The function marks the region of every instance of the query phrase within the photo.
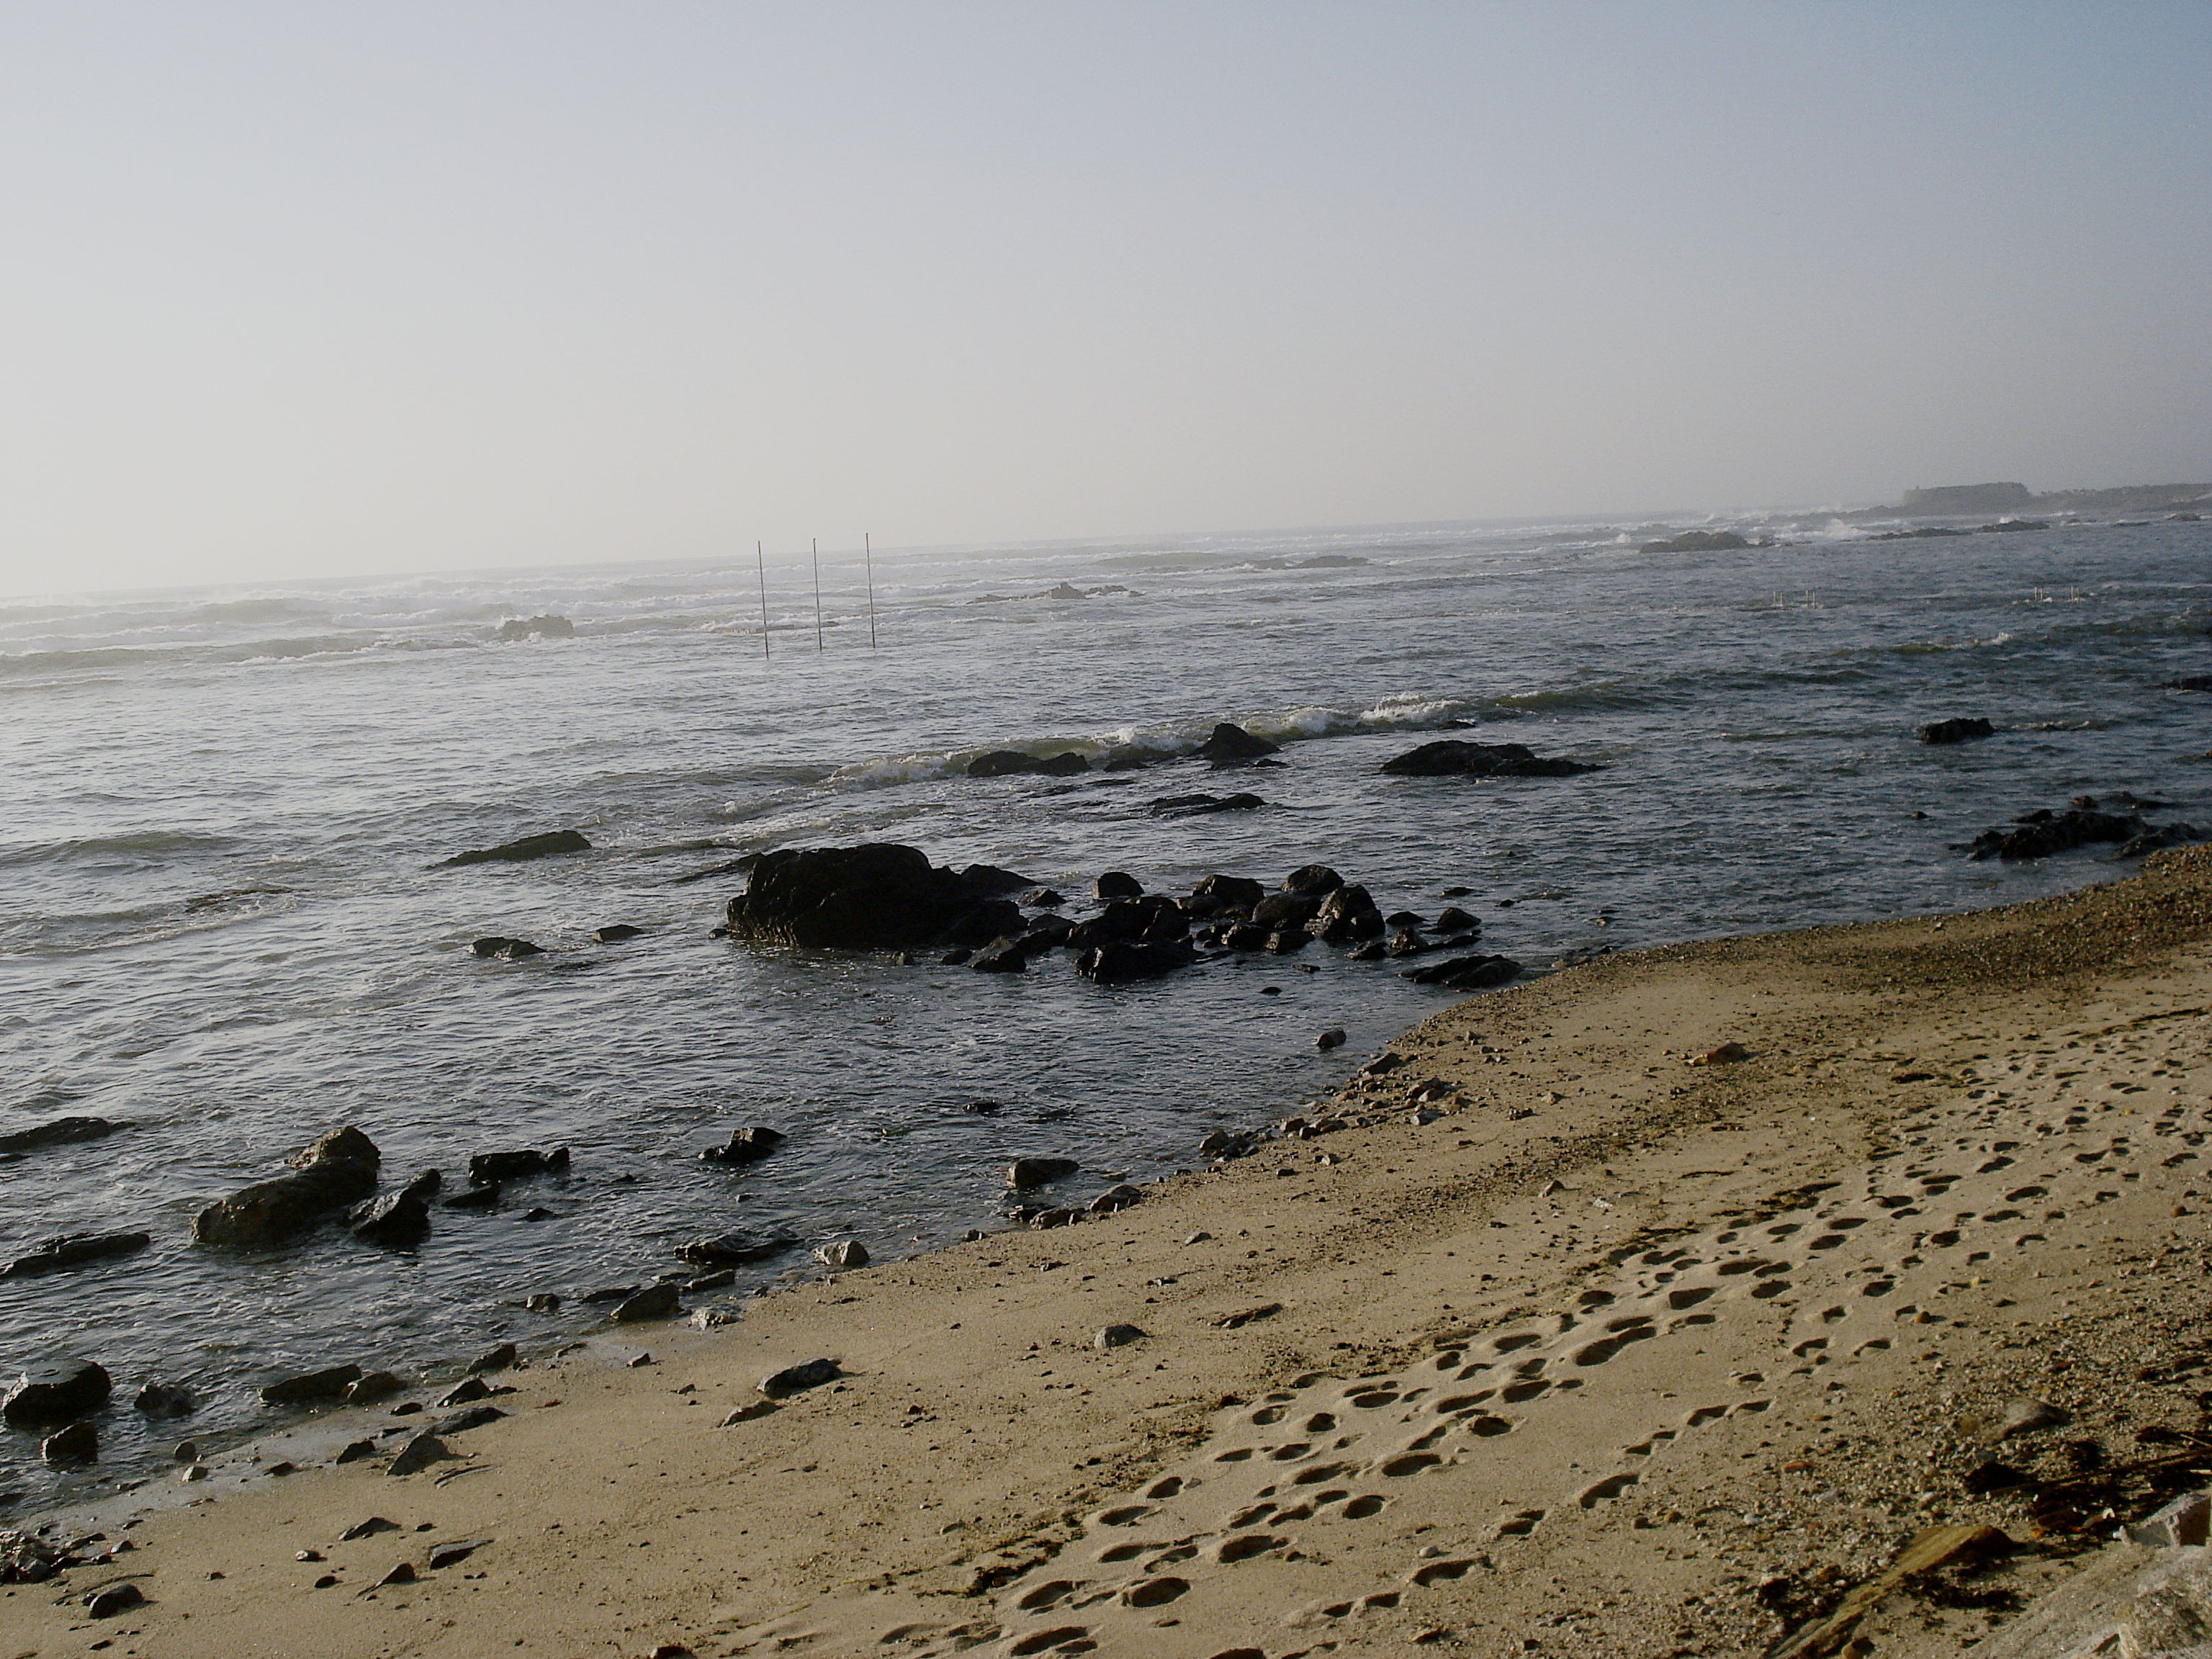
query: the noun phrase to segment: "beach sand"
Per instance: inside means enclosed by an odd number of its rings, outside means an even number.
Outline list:
[[[1249,1157],[1156,1187],[1138,1206],[1062,1230],[1011,1232],[763,1298],[711,1340],[641,1327],[608,1349],[507,1373],[506,1419],[451,1437],[452,1459],[400,1479],[374,1461],[269,1476],[284,1442],[127,1529],[131,1552],[0,1595],[0,1655],[495,1655],[1081,1653],[1166,1659],[1403,1651],[1607,1656],[1758,1655],[1870,1581],[1923,1528],[1986,1523],[2012,1541],[1920,1577],[1813,1651],[1949,1656],[1992,1628],[2179,1475],[2212,1349],[2205,1316],[2206,1048],[2212,1041],[2212,853],[2166,854],[2135,879],[2004,910],[1687,945],[1604,959],[1448,1008],[1400,1039],[1336,1103],[1353,1127],[1263,1143]],[[733,1423],[769,1372],[821,1356],[843,1375]],[[133,1574],[146,1605],[93,1621],[84,1595]],[[2042,1401],[2060,1420],[2000,1438],[2012,1402]],[[1973,1494],[1993,1461],[2039,1481]],[[433,1570],[432,1547],[471,1539],[473,1553]],[[340,1534],[374,1516],[398,1524],[349,1542]],[[1121,1323],[1145,1334],[1102,1348],[1097,1334]],[[1748,1059],[1690,1064],[1727,1042]]]

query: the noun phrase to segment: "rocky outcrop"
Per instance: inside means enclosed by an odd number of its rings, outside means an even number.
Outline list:
[[[537,638],[564,638],[574,635],[574,626],[571,620],[556,614],[544,614],[525,618],[508,619],[501,623],[494,637],[501,642],[514,642]]]
[[[1922,725],[1917,731],[1918,740],[1924,744],[1937,745],[1950,744],[1993,736],[1996,729],[1989,720],[1977,717],[1954,717]]]
[[[1221,765],[1257,759],[1277,753],[1280,746],[1255,736],[1234,723],[1224,722],[1216,725],[1207,739],[1194,751],[1196,757]]]
[[[196,1243],[259,1247],[281,1243],[307,1231],[330,1215],[370,1197],[377,1183],[380,1156],[374,1143],[358,1129],[349,1127],[331,1131],[288,1160],[295,1172],[255,1184],[202,1209],[191,1225]]]
[[[1539,757],[1523,745],[1516,744],[1488,744],[1457,739],[1431,741],[1385,763],[1380,769],[1385,774],[1409,776],[1468,776],[1547,777],[1571,775],[1599,769],[1596,766],[1555,757]]]
[[[2124,816],[2076,805],[2060,811],[2043,809],[2024,815],[2009,826],[1985,830],[1962,848],[1977,861],[1994,858],[2011,861],[2040,858],[2094,843],[2130,842],[2151,832],[2151,827],[2139,816],[2130,813]]]
[[[882,842],[856,847],[786,850],[763,855],[751,872],[747,892],[729,903],[727,925],[731,936],[814,947],[892,950],[944,943],[975,946],[1021,928],[1020,909],[1006,899],[984,896],[952,869],[933,866],[918,848]]]
[[[1733,531],[1706,532],[1692,530],[1680,533],[1669,538],[1644,543],[1638,550],[1647,554],[1653,553],[1738,550],[1772,544],[1770,539],[1748,540]]]
[[[591,850],[592,844],[579,830],[568,829],[531,836],[488,848],[468,850],[441,860],[436,867],[454,867],[489,862],[520,862]]]
[[[785,1143],[787,1136],[766,1126],[750,1126],[733,1131],[726,1144],[703,1149],[698,1156],[703,1161],[735,1165],[746,1165],[767,1158]]]

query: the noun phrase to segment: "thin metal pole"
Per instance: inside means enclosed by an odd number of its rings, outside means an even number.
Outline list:
[[[871,644],[872,649],[878,648],[876,613],[872,586],[872,538],[867,532],[864,532],[864,554],[866,562],[866,576]]]
[[[813,562],[813,575],[817,617],[817,653],[823,650],[823,621],[819,572],[818,540],[811,538]]]
[[[757,569],[758,575],[762,621],[763,656],[765,659],[769,655],[769,633],[768,604],[765,592],[764,555],[761,542],[757,540]]]

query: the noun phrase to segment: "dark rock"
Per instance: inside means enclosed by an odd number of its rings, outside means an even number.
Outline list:
[[[973,957],[974,953],[971,950],[961,949],[946,952],[939,960],[940,965],[951,966],[965,965]]]
[[[1423,921],[1419,914],[1406,909],[1390,913],[1385,916],[1386,926],[1392,927],[1409,927],[1418,930],[1423,927]]]
[[[1488,744],[1458,739],[1443,739],[1430,742],[1385,763],[1380,769],[1385,774],[1410,776],[1499,776],[1526,777],[1571,775],[1599,769],[1596,766],[1564,759],[1539,757],[1523,745],[1516,744]]]
[[[377,1451],[376,1443],[370,1439],[363,1439],[347,1443],[333,1458],[333,1464],[341,1466],[373,1458]]]
[[[79,1420],[44,1438],[40,1446],[40,1461],[55,1465],[97,1462],[99,1449],[98,1425],[88,1420]]]
[[[477,1153],[470,1158],[469,1177],[471,1185],[486,1185],[568,1170],[570,1164],[570,1150],[563,1146],[548,1152],[527,1149]]]
[[[1101,899],[1135,898],[1143,896],[1144,889],[1135,878],[1123,872],[1108,872],[1099,876],[1093,886],[1093,896]]]
[[[1135,1206],[1144,1200],[1145,1194],[1141,1188],[1125,1182],[1116,1184],[1094,1197],[1085,1208],[1092,1214],[1110,1213]]]
[[[2212,674],[2193,674],[2178,677],[2163,683],[2164,688],[2196,691],[2212,691]]]
[[[259,1392],[264,1403],[273,1406],[299,1406],[340,1400],[348,1387],[366,1375],[360,1365],[349,1364],[298,1375],[266,1385]]]
[[[664,1284],[645,1287],[615,1307],[612,1316],[617,1322],[635,1322],[672,1317],[681,1311],[679,1289],[675,1284]]]
[[[1378,939],[1370,939],[1352,948],[1346,954],[1348,960],[1362,962],[1382,960],[1388,955],[1384,943]]]
[[[1031,1229],[1042,1230],[1072,1224],[1081,1218],[1079,1212],[1069,1207],[1055,1206],[1039,1209],[1021,1209],[1015,1212],[1014,1218]]]
[[[1085,951],[1077,961],[1077,973],[1103,983],[1116,983],[1164,976],[1195,961],[1195,951],[1185,941],[1170,940],[1141,944],[1108,942]]]
[[[1961,1483],[1966,1492],[1974,1496],[2030,1484],[2033,1479],[2027,1473],[2002,1462],[1992,1460],[1976,1464],[1965,1474]]]
[[[1328,893],[1306,926],[1306,931],[1316,938],[1340,943],[1382,936],[1387,927],[1378,908],[1364,885],[1346,885]]]
[[[2011,827],[1985,830],[1963,848],[1977,861],[1994,857],[2011,861],[2040,858],[2094,842],[2126,842],[2150,832],[2151,827],[2138,815],[2122,816],[2077,807],[2055,811],[2045,808],[2022,816]]]
[[[1147,1334],[1139,1328],[1129,1324],[1115,1324],[1103,1327],[1094,1337],[1094,1346],[1101,1350],[1106,1350],[1143,1340]]]
[[[49,1146],[99,1140],[132,1126],[128,1121],[115,1121],[92,1116],[66,1116],[0,1136],[0,1155],[17,1155]]]
[[[2136,858],[2174,847],[2195,844],[2212,839],[2212,836],[2185,823],[2178,823],[2150,830],[2125,842],[2117,849],[2115,856],[2120,858]]]
[[[543,1314],[556,1314],[562,1305],[562,1298],[558,1293],[539,1292],[526,1297],[523,1305],[527,1311]]]
[[[490,1396],[493,1390],[480,1376],[470,1376],[434,1402],[434,1407],[440,1409],[448,1409],[471,1404]]]
[[[1148,804],[1148,813],[1157,817],[1185,817],[1224,811],[1255,810],[1265,806],[1266,803],[1256,795],[1241,792],[1226,797],[1201,793],[1156,799]]]
[[[376,1187],[380,1156],[374,1143],[358,1129],[349,1127],[330,1132],[288,1159],[296,1173],[257,1183],[203,1209],[194,1219],[191,1237],[199,1243],[253,1246],[280,1243],[310,1229],[327,1216],[369,1197]]]
[[[985,897],[957,872],[932,866],[924,854],[911,847],[872,843],[858,847],[783,850],[763,855],[753,869],[745,895],[729,902],[728,921],[731,935],[814,947],[896,949],[940,942],[975,946],[1021,927],[1018,908],[1006,900]]]
[[[870,1255],[864,1245],[856,1240],[843,1240],[820,1246],[813,1252],[815,1258],[823,1265],[834,1270],[843,1271],[866,1267],[871,1260]]]
[[[443,1207],[452,1209],[489,1211],[499,1207],[501,1189],[497,1184],[490,1184],[470,1189],[446,1200]]]
[[[603,944],[619,943],[640,937],[647,931],[641,927],[628,924],[614,924],[597,928],[592,934],[593,942]]]
[[[570,829],[533,835],[488,848],[469,850],[441,860],[437,867],[463,866],[489,862],[520,862],[591,850],[592,844],[582,832]]]
[[[1386,951],[1392,956],[1410,956],[1421,954],[1440,948],[1450,948],[1429,941],[1412,928],[1402,928],[1386,941]]]
[[[516,961],[544,953],[543,948],[528,940],[507,936],[486,936],[472,940],[471,946],[471,954],[480,958]]]
[[[1215,873],[1200,879],[1194,890],[1192,896],[1196,899],[1218,901],[1224,905],[1243,910],[1248,914],[1267,896],[1262,884],[1254,879]]]
[[[1325,1052],[1343,1046],[1348,1040],[1346,1032],[1341,1028],[1329,1028],[1320,1033],[1316,1041],[1316,1048]]]
[[[1030,878],[1006,869],[984,864],[972,864],[959,872],[960,879],[980,897],[990,898],[1039,890]]]
[[[522,641],[533,638],[562,638],[573,636],[574,630],[572,620],[555,614],[545,614],[526,618],[510,619],[502,622],[495,635],[495,640],[503,642]]]
[[[1976,526],[1972,533],[1996,533],[2045,530],[2050,527],[2048,521],[2022,519],[2008,519]]]
[[[1272,931],[1278,929],[1303,929],[1319,911],[1325,895],[1278,893],[1265,896],[1252,908],[1251,920],[1255,926]]]
[[[1016,750],[995,750],[976,757],[965,769],[967,776],[981,778],[1022,775],[1068,776],[1089,771],[1089,761],[1079,751],[1066,750],[1046,758]]]
[[[763,1379],[758,1385],[759,1392],[771,1399],[782,1399],[837,1380],[842,1374],[836,1362],[827,1358],[817,1358],[783,1369]]]
[[[722,1267],[688,1277],[679,1282],[679,1289],[687,1295],[694,1295],[728,1286],[736,1281],[736,1270],[732,1267]]]
[[[1470,896],[1474,890],[1468,887],[1459,885],[1447,887],[1442,890],[1440,896],[1448,899],[1455,899]]]
[[[600,1288],[583,1294],[577,1299],[585,1305],[598,1305],[620,1302],[636,1293],[638,1288],[635,1285]]]
[[[97,1410],[110,1399],[113,1387],[108,1372],[94,1362],[64,1360],[27,1368],[0,1401],[0,1420],[13,1427],[33,1429],[65,1424]]]
[[[696,1239],[684,1245],[678,1253],[684,1260],[710,1267],[748,1264],[767,1260],[794,1248],[799,1241],[790,1236],[734,1232]]]
[[[444,1570],[466,1560],[477,1551],[488,1546],[492,1540],[485,1536],[450,1540],[434,1546],[428,1553],[428,1565],[434,1570]]]
[[[1219,942],[1231,950],[1240,951],[1252,951],[1264,949],[1272,934],[1267,927],[1254,923],[1247,922],[1237,924],[1226,929],[1222,935]]]
[[[1217,725],[1207,739],[1194,751],[1197,757],[1218,763],[1250,760],[1277,753],[1279,746],[1253,735],[1234,723],[1223,722]]]
[[[487,1405],[475,1405],[433,1422],[428,1432],[441,1437],[466,1432],[506,1418],[509,1414],[500,1408]]]
[[[199,1407],[195,1395],[182,1388],[158,1382],[143,1384],[133,1399],[133,1408],[151,1417],[176,1417],[191,1414]]]
[[[357,1206],[350,1214],[350,1231],[363,1241],[401,1249],[419,1243],[429,1230],[428,1200],[442,1186],[442,1175],[435,1170],[422,1172],[404,1187]]]
[[[1021,939],[1024,950],[1033,954],[1057,946],[1066,942],[1076,925],[1065,917],[1053,913],[1033,918]]]
[[[1443,986],[1452,989],[1480,989],[1502,985],[1522,975],[1521,965],[1500,955],[1475,955],[1458,957],[1410,971],[1404,976],[1416,983]]]
[[[451,1451],[436,1435],[427,1431],[416,1433],[410,1437],[386,1468],[386,1475],[404,1478],[451,1456]],[[402,1564],[411,1581],[413,1570]],[[388,1574],[386,1582],[392,1582]]]
[[[19,1583],[40,1583],[52,1578],[70,1565],[65,1547],[61,1543],[43,1538],[34,1533],[11,1530],[0,1532],[0,1584]]]
[[[149,1247],[151,1236],[144,1232],[124,1232],[120,1233],[64,1235],[42,1242],[33,1251],[0,1267],[0,1279],[40,1276],[87,1263],[131,1254]]]
[[[1643,544],[1639,550],[1645,553],[1744,550],[1755,544],[1733,531],[1704,532],[1693,530],[1680,533],[1670,538]]]
[[[1455,906],[1447,908],[1439,914],[1433,930],[1440,933],[1460,933],[1479,929],[1480,926],[1479,919],[1465,910]]]
[[[340,1397],[345,1404],[358,1406],[374,1404],[403,1392],[406,1386],[402,1378],[389,1371],[378,1371],[365,1374],[347,1385]]]
[[[763,1126],[750,1126],[733,1132],[726,1144],[704,1149],[699,1154],[702,1160],[735,1165],[746,1165],[767,1158],[779,1148],[787,1138],[781,1133]]]
[[[1311,943],[1314,936],[1304,929],[1287,929],[1269,933],[1264,947],[1270,954],[1283,955],[1292,954],[1304,950]]]
[[[975,971],[992,973],[1018,973],[1024,971],[1029,964],[1023,940],[1002,939],[975,953],[969,965]]]
[[[100,1588],[85,1595],[84,1604],[90,1617],[95,1620],[111,1618],[144,1604],[145,1598],[138,1585],[127,1580]]]
[[[1006,1184],[1011,1190],[1025,1191],[1046,1185],[1077,1173],[1080,1166],[1076,1161],[1063,1158],[1018,1158],[1011,1163],[1006,1172]]]
[[[1345,884],[1343,878],[1331,867],[1321,865],[1310,865],[1293,871],[1282,883],[1279,890],[1284,894],[1307,896],[1317,900]],[[1255,913],[1255,920],[1264,920]]]
[[[1969,740],[1993,736],[1996,729],[1988,720],[1977,717],[1954,717],[1923,725],[1917,730],[1918,740],[1926,745],[1953,744]]]
[[[1029,908],[1054,908],[1063,905],[1066,900],[1060,892],[1049,888],[1040,886],[1032,888],[1017,896],[1018,902]]]
[[[509,1341],[498,1344],[471,1361],[466,1369],[471,1375],[479,1376],[512,1369],[519,1364],[520,1358],[517,1344]]]
[[[384,1532],[399,1530],[398,1524],[385,1517],[373,1516],[349,1527],[340,1534],[340,1541],[355,1541]]]

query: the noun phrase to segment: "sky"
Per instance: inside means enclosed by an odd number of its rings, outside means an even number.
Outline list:
[[[2212,4],[1855,0],[621,0],[0,1],[0,591],[726,555],[730,548],[928,544],[1592,513],[1880,502],[1912,484],[2016,479],[2039,489],[2212,478]]]

